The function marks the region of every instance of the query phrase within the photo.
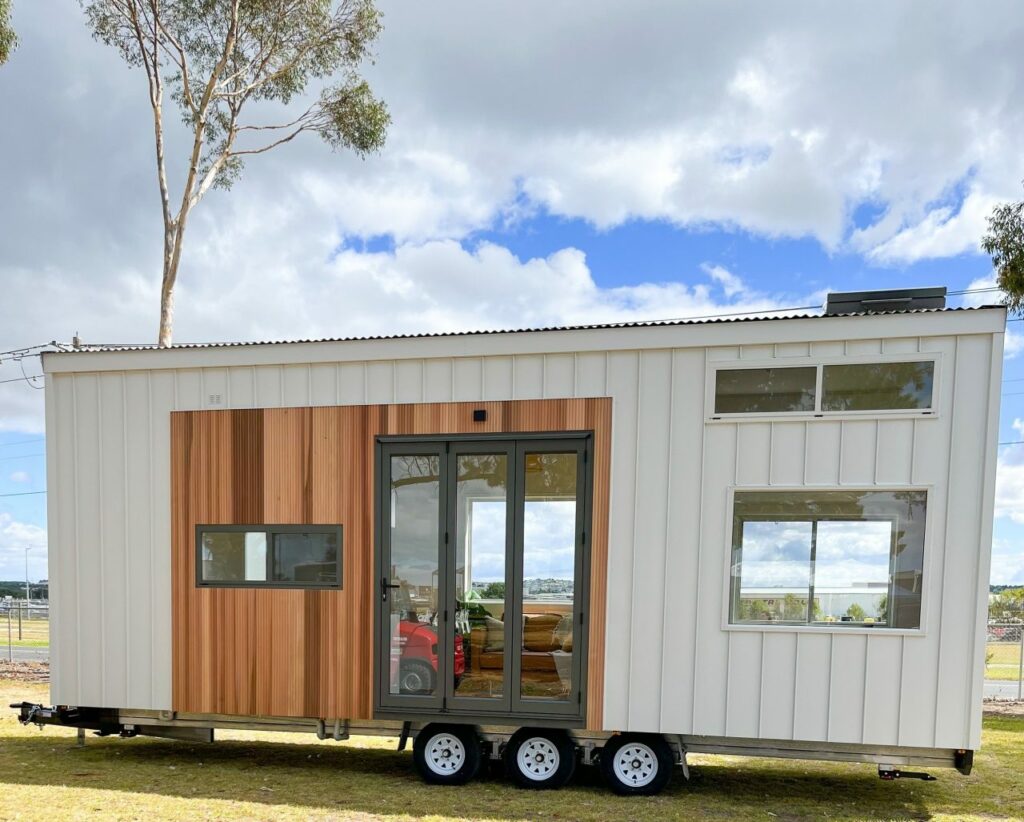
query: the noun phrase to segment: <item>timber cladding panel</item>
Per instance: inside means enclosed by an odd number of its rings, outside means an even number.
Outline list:
[[[591,577],[587,679],[587,726],[600,729],[603,703],[611,426],[612,406],[609,398],[171,412],[172,603],[173,637],[173,710],[185,712],[362,719],[373,718],[373,624],[376,605],[374,563],[374,448],[377,435],[428,435],[549,432],[590,430],[594,432],[593,505],[590,533]],[[343,590],[310,590],[197,587],[194,536],[196,524],[343,524]],[[486,408],[487,422],[473,423],[472,411]]]

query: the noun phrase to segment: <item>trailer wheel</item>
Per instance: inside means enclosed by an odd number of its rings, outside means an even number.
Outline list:
[[[473,726],[430,724],[421,730],[416,737],[413,748],[414,760],[417,771],[426,782],[433,784],[459,785],[464,784],[476,776],[480,769],[482,761],[480,741]]]
[[[610,788],[616,793],[622,795],[653,795],[659,793],[668,784],[674,762],[672,750],[664,738],[656,734],[627,734],[613,736],[600,751],[599,760],[602,773]]]
[[[521,728],[513,735],[505,747],[504,756],[506,771],[519,786],[530,789],[558,789],[568,783],[574,773],[576,765],[576,751],[574,743],[566,732],[555,729],[541,729]]]

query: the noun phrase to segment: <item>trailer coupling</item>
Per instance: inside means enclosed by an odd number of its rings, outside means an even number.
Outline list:
[[[40,727],[44,725],[54,725],[94,730],[101,736],[116,734],[122,735],[126,733],[125,727],[119,722],[116,711],[104,709],[63,706],[45,707],[41,705],[27,702],[10,704],[10,708],[18,711],[18,720],[23,724],[34,724]]]

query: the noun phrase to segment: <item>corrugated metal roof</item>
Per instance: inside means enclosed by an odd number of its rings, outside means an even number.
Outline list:
[[[310,339],[186,343],[161,349],[154,345],[85,345],[77,349],[64,349],[69,353],[89,352],[158,351],[253,346],[377,341],[491,335],[635,328],[793,320],[800,319],[827,320],[848,317],[885,316],[972,311],[1005,307],[994,305],[983,306],[912,309],[863,313],[833,314],[789,314],[778,316],[765,316],[760,312],[754,312],[756,316],[740,316],[733,314],[703,317],[657,320],[508,329],[497,329],[342,337],[333,337]]]

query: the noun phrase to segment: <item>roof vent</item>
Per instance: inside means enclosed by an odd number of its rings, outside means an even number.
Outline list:
[[[897,289],[855,292],[828,293],[825,309],[825,315],[848,314],[856,314],[923,309],[945,309],[947,287],[931,287],[929,288]]]

